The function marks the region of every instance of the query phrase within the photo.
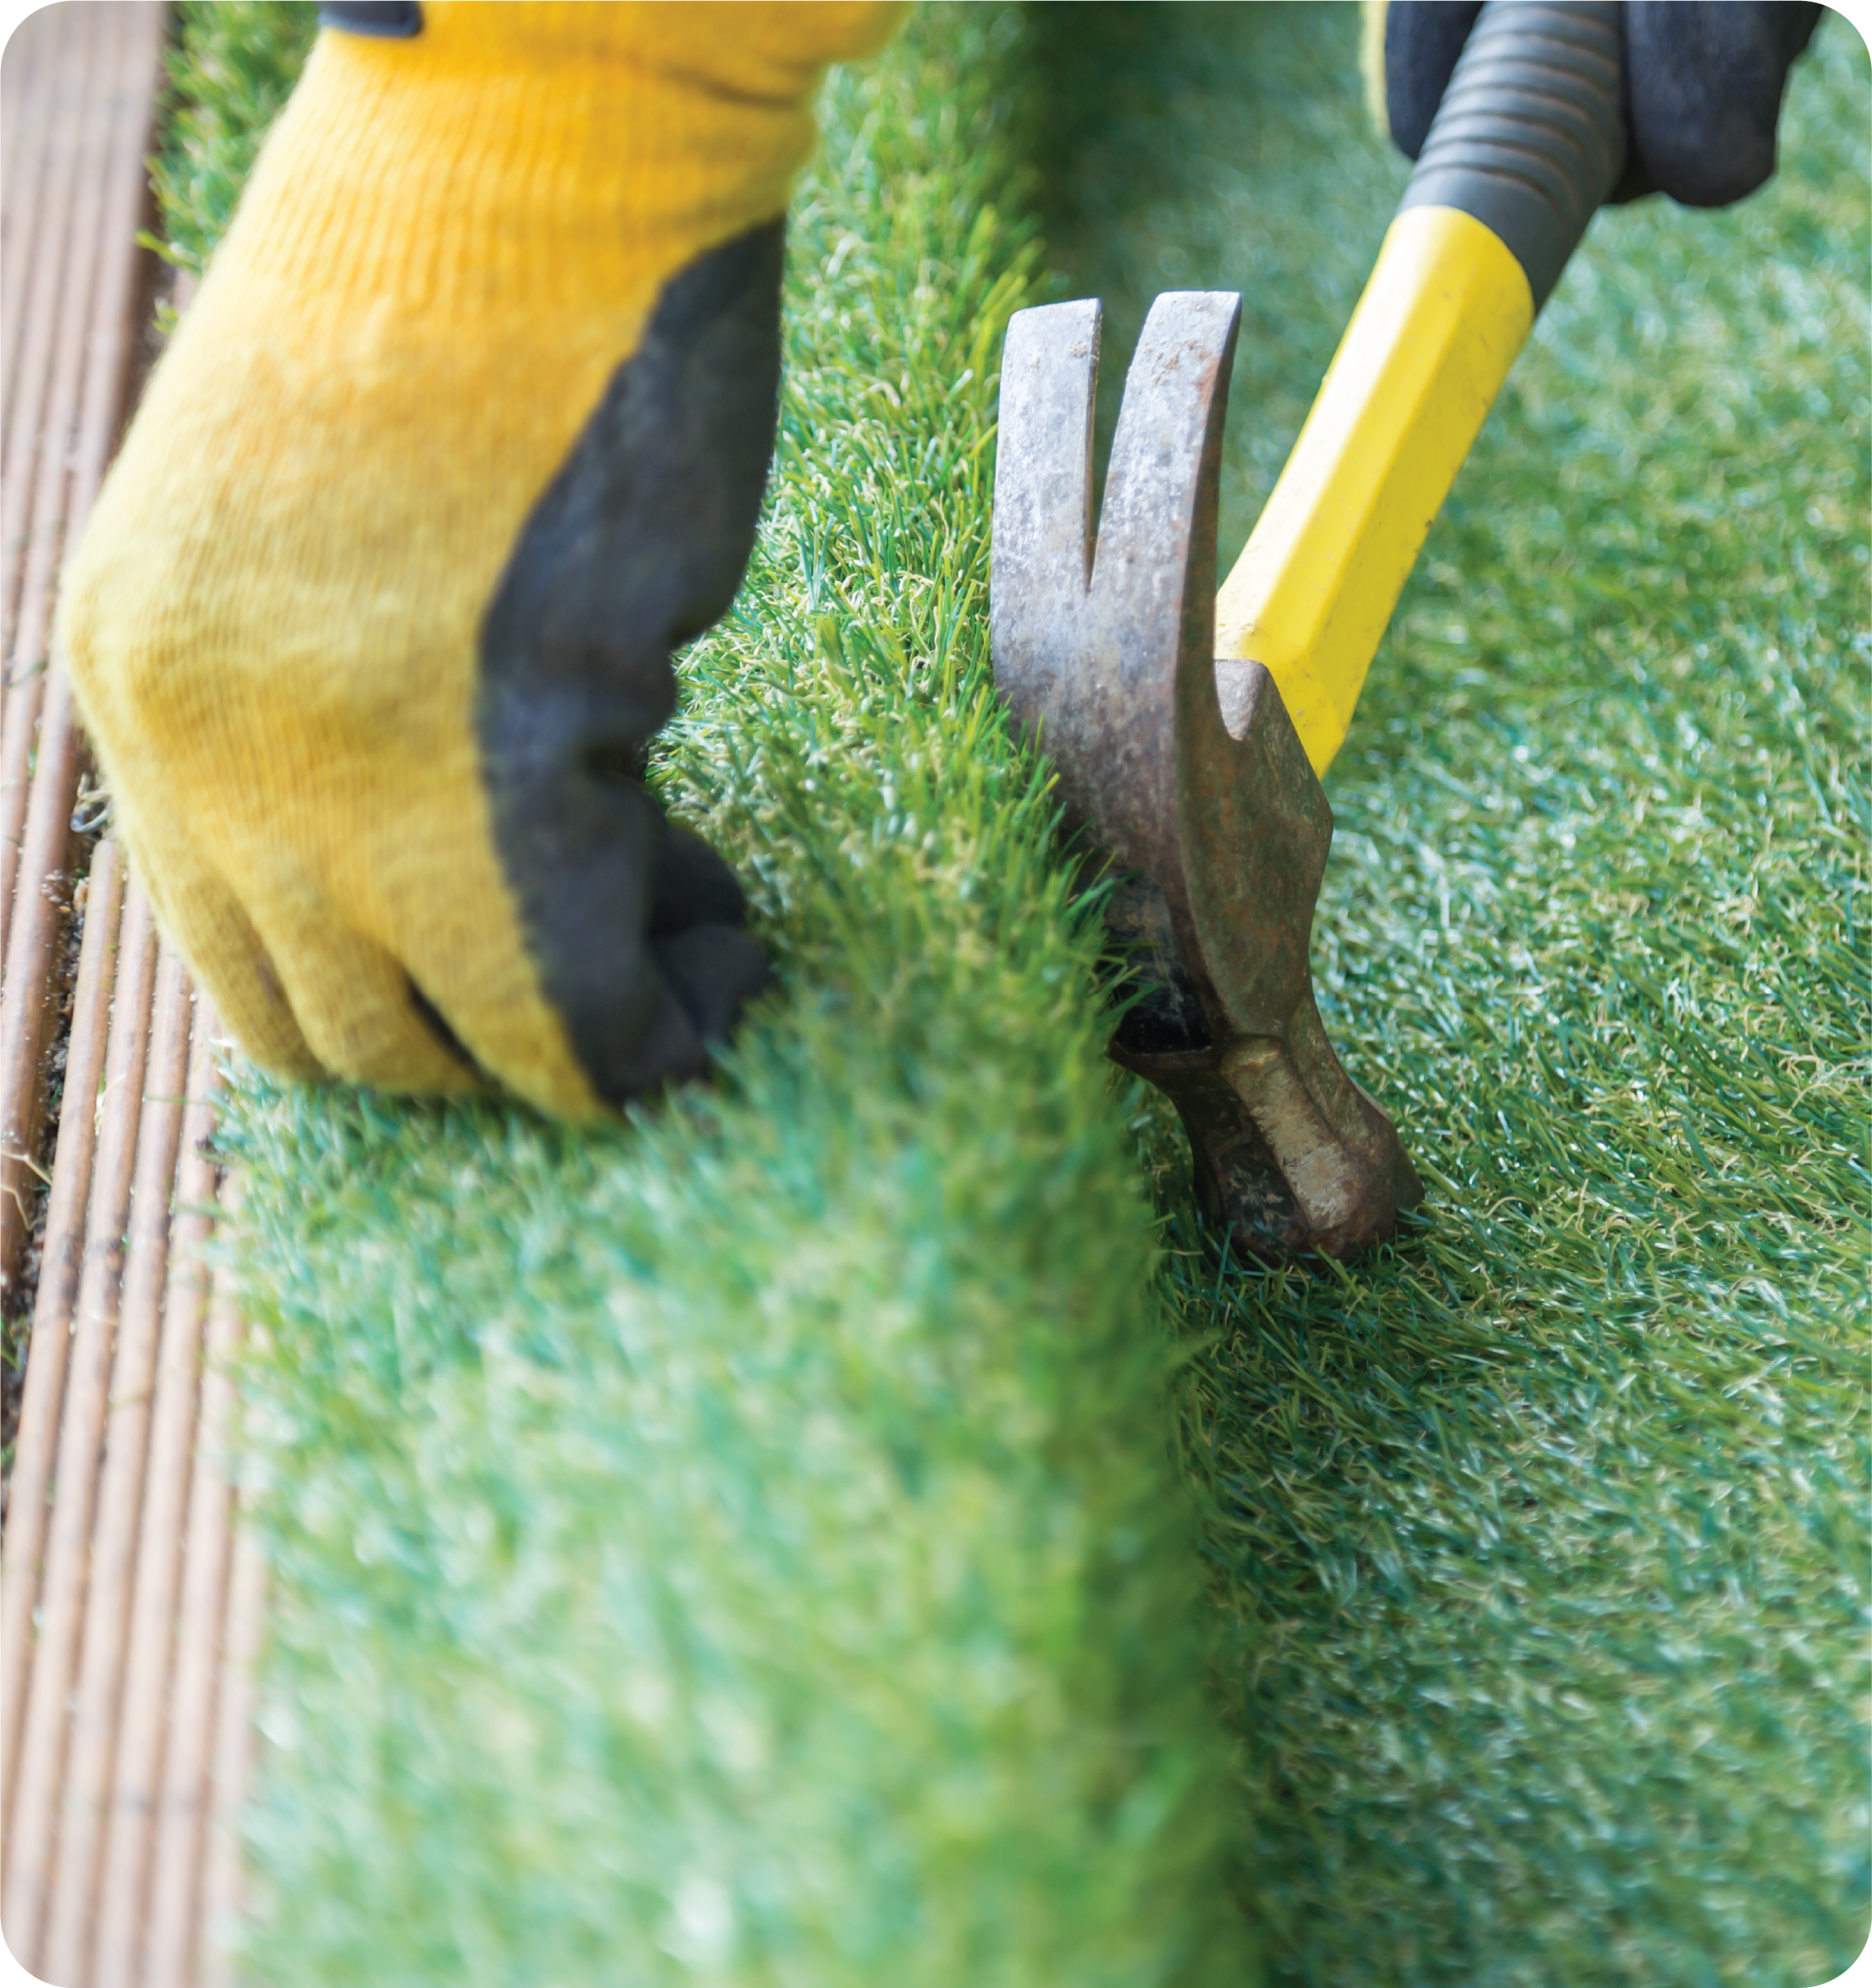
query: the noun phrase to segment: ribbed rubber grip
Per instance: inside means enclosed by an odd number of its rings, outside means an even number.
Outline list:
[[[1514,254],[1529,278],[1537,311],[1543,304],[1592,215],[1619,178],[1625,155],[1620,6],[1590,0],[1489,0],[1471,31],[1422,149],[1399,210],[1435,205],[1464,211],[1494,231]]]

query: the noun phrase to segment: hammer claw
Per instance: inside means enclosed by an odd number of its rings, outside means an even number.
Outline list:
[[[1071,827],[1088,831],[1118,877],[1108,920],[1141,986],[1110,1051],[1171,1096],[1190,1136],[1201,1207],[1247,1250],[1271,1257],[1313,1249],[1344,1256],[1382,1238],[1423,1190],[1387,1118],[1344,1072],[1316,1014],[1307,955],[1312,916],[1333,817],[1270,676],[1256,663],[1215,663],[1216,497],[1228,379],[1240,305],[1232,293],[1174,292],[1156,299],[1131,364],[1096,534],[1091,522],[1091,443],[1101,310],[1094,301],[1019,312],[1010,323],[1003,362],[991,589],[991,638],[998,687],[1015,716],[1056,763]]]

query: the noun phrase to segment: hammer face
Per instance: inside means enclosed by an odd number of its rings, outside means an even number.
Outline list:
[[[1190,1137],[1199,1202],[1207,1220],[1228,1225],[1237,1247],[1268,1257],[1315,1250],[1346,1256],[1382,1238],[1423,1190],[1386,1116],[1344,1072],[1315,1011],[1307,955],[1313,910],[1331,835],[1331,813],[1269,675],[1254,663],[1216,664],[1213,654],[1217,485],[1238,296],[1182,292],[1153,304],[1130,370],[1096,535],[1091,519],[1091,458],[1101,307],[1092,301],[1023,311],[1010,322],[1003,361],[991,588],[991,637],[998,687],[1020,723],[1037,737],[1058,769],[1070,826],[1087,831],[1118,877],[1108,913],[1114,945],[1132,965],[1138,994],[1110,1050],[1171,1096]]]

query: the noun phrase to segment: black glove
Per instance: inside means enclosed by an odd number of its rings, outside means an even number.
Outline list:
[[[1822,8],[1800,0],[1627,0],[1625,8],[1627,166],[1611,198],[1618,203],[1660,191],[1686,206],[1715,208],[1738,201],[1765,183],[1774,171],[1776,127],[1790,65],[1813,36]],[[1390,0],[1384,23],[1384,81],[1389,135],[1408,158],[1417,159],[1480,6],[1479,0]]]

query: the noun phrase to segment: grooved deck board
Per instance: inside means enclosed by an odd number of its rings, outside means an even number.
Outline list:
[[[148,904],[110,840],[92,848],[70,826],[83,761],[67,682],[51,639],[59,565],[80,531],[127,415],[150,269],[135,239],[148,213],[145,175],[168,14],[149,0],[63,0],[22,22],[0,62],[0,1296],[12,1320],[31,1305],[31,1333],[0,1560],[0,1926],[14,1958],[58,1988],[182,1988],[228,1978],[222,1934],[238,1915],[240,1865],[234,1826],[252,1735],[247,1669],[262,1619],[261,1564],[242,1531],[223,1457],[241,1318],[204,1252],[231,1191],[207,1146],[214,1125],[216,1016],[158,935]],[[83,918],[74,970],[67,942],[73,916]],[[35,1275],[29,1253],[36,1219],[44,1224]]]

